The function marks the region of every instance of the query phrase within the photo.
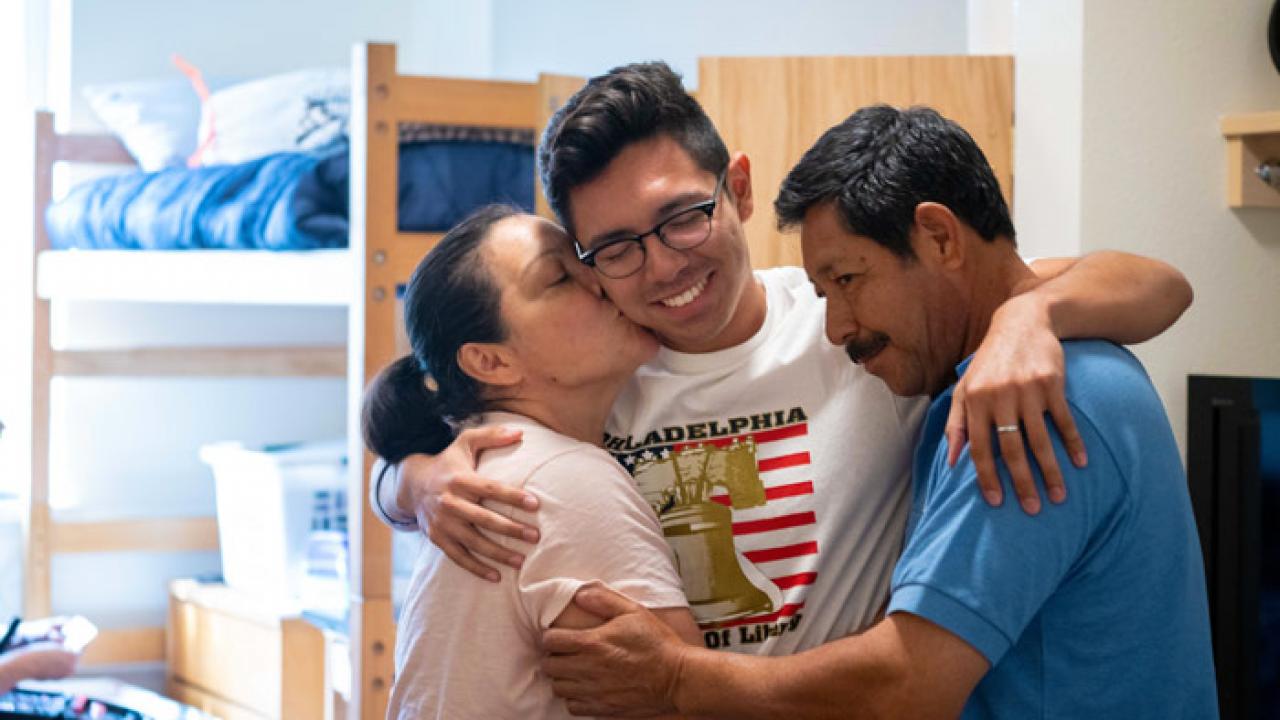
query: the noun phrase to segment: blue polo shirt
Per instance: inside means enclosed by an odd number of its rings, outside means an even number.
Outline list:
[[[930,407],[915,458],[913,498],[905,549],[895,570],[888,612],[911,612],[963,638],[992,664],[966,704],[963,718],[1153,718],[1217,718],[1217,703],[1202,558],[1180,456],[1163,407],[1141,364],[1126,350],[1102,341],[1065,342],[1066,396],[1090,457],[1087,469],[1072,466],[1054,428],[1051,432],[1068,497],[1061,506],[1045,502],[1039,516],[1027,516],[1014,500],[1006,469],[1000,464],[1007,500],[999,509],[986,505],[976,483],[976,471],[967,447],[954,467],[948,467],[944,429],[954,387],[945,391]]]

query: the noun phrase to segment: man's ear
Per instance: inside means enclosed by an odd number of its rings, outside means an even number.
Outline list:
[[[506,346],[494,343],[471,343],[464,344],[458,351],[457,357],[460,368],[468,375],[482,384],[497,387],[509,387],[517,384],[524,378],[520,364]]]
[[[749,159],[745,153],[737,152],[732,155],[726,170],[725,186],[733,198],[733,205],[737,210],[740,222],[745,222],[752,216],[754,207]]]
[[[912,237],[913,249],[918,257],[922,259],[929,258],[946,269],[956,269],[963,265],[966,249],[961,232],[960,221],[949,208],[937,202],[922,202],[916,206],[914,214],[914,231]]]

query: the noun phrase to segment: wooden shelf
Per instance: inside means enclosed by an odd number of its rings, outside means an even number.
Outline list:
[[[345,346],[316,346],[312,347],[191,347],[102,350],[54,351],[52,355],[52,372],[55,376],[78,377],[346,377],[347,350]]]
[[[53,553],[143,552],[184,552],[217,551],[219,547],[216,519],[212,517],[194,517],[190,518],[155,518],[94,522],[54,522],[49,530]]]
[[[254,594],[248,594],[220,584],[178,579],[170,584],[169,614],[166,638],[167,681],[168,695],[230,720],[333,720],[338,714],[332,686],[327,682],[328,643],[324,632],[299,616],[293,608],[273,607]]]
[[[1221,120],[1221,130],[1227,142],[1227,203],[1232,208],[1254,207],[1280,207],[1280,189],[1269,186],[1258,177],[1256,169],[1263,162],[1280,159],[1280,111],[1223,116]]]
[[[135,627],[133,628],[103,628],[96,639],[85,650],[81,662],[87,669],[95,666],[158,662],[164,660],[164,627]]]

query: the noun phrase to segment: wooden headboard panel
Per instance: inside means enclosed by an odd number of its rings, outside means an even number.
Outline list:
[[[745,226],[755,268],[800,264],[801,256],[797,237],[778,233],[772,205],[782,178],[822,132],[864,106],[882,102],[896,106],[929,105],[966,128],[985,152],[1012,208],[1013,59],[1008,56],[900,56],[890,57],[730,58],[701,58],[697,97],[720,131],[731,152],[744,151],[751,160],[756,215]]]

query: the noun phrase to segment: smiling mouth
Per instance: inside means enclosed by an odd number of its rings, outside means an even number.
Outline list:
[[[667,308],[679,308],[687,305],[692,302],[703,293],[709,278],[704,278],[688,289],[681,293],[658,301]]]
[[[878,333],[865,340],[854,340],[846,343],[845,350],[849,358],[856,364],[863,364],[883,351],[889,344],[888,336]]]

